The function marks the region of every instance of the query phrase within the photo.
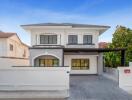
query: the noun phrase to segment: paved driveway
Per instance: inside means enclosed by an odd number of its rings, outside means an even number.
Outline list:
[[[69,100],[132,100],[132,95],[130,94],[129,94],[118,87],[118,83],[108,79],[104,77],[98,76],[71,76],[70,92],[70,96]]]

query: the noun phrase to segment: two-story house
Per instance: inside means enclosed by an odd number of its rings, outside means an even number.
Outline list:
[[[29,46],[28,46],[21,41],[16,33],[6,32],[4,32],[0,31],[0,65],[1,69],[3,66],[4,68],[18,65],[20,66],[23,65],[29,65]]]
[[[102,70],[103,64],[102,57],[102,53],[98,52],[99,51],[98,44],[99,36],[108,29],[110,28],[109,26],[93,25],[82,24],[62,23],[44,23],[40,24],[37,24],[21,25],[25,30],[31,33],[31,39],[30,58],[30,62],[31,66],[38,67],[42,67],[46,66],[50,67],[61,66],[67,66],[71,67],[71,74],[99,74]]]

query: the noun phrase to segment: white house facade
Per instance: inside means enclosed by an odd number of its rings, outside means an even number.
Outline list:
[[[30,65],[34,67],[46,67],[65,66],[69,66],[71,69],[71,74],[98,74],[102,73],[103,65],[102,54],[103,53],[99,52],[98,43],[99,36],[108,29],[110,28],[109,26],[93,25],[82,24],[62,23],[43,23],[41,24],[35,24],[25,25],[21,25],[27,32],[31,33],[31,39],[30,58]]]

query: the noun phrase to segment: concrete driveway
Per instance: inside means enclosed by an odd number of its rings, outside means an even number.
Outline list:
[[[88,75],[90,76],[71,76],[70,92],[70,96],[69,100],[132,100],[132,94],[129,94],[118,87],[118,83],[116,82],[101,76],[92,76]]]

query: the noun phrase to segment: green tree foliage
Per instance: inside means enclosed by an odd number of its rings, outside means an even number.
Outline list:
[[[126,64],[127,66],[129,62],[132,61],[132,30],[129,28],[128,28],[121,26],[117,26],[117,28],[113,35],[112,42],[113,43],[109,44],[108,48],[124,48],[128,49],[126,51],[126,56],[125,54],[126,60]],[[120,58],[121,56],[119,52],[118,53],[110,52],[109,53],[105,53],[105,66],[112,67],[116,67],[120,65]]]
[[[105,63],[104,61],[106,67],[111,67],[115,68],[120,65],[120,54],[116,52],[108,52],[104,54],[104,59]],[[112,45],[112,43],[109,43],[107,48],[114,48]]]

